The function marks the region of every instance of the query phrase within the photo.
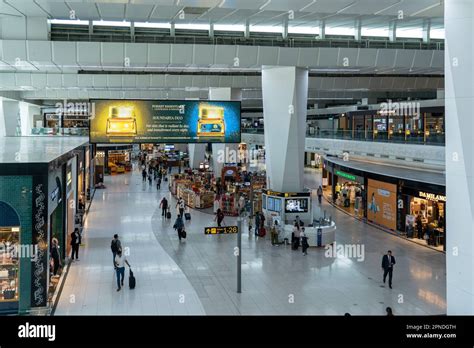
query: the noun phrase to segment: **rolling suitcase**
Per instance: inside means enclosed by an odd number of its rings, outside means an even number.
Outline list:
[[[191,220],[191,214],[187,212],[183,215],[185,216],[185,220]]]
[[[171,219],[171,212],[168,210],[166,214],[166,218],[169,219]]]
[[[187,234],[185,230],[182,230],[180,234],[181,234],[181,238],[186,239]]]
[[[266,233],[266,231],[264,227],[261,227],[259,230],[259,237],[265,237]]]
[[[130,289],[134,289],[136,285],[136,280],[133,273],[131,269],[130,268],[129,277],[129,287]]]

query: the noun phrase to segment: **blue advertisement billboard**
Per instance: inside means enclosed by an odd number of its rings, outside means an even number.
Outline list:
[[[94,110],[90,124],[90,143],[241,143],[241,103],[237,101],[207,101],[185,100],[93,100]]]

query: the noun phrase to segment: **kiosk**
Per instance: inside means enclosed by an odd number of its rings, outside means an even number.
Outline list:
[[[266,218],[266,221],[272,221],[273,217],[278,216],[284,224],[292,224],[296,217],[299,216],[300,220],[304,222],[305,226],[311,224],[313,220],[311,205],[311,191],[299,192],[278,192],[266,189],[262,190],[262,211]]]

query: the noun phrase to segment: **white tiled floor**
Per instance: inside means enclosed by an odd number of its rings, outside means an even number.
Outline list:
[[[310,248],[307,257],[284,246],[272,247],[268,238],[258,239],[244,232],[242,240],[242,294],[236,294],[236,261],[233,255],[236,239],[236,235],[204,236],[203,227],[213,225],[213,215],[192,210],[192,221],[187,224],[188,239],[180,244],[172,226],[176,213],[171,221],[162,219],[158,204],[163,195],[170,195],[166,188],[157,193],[157,188],[142,184],[139,174],[106,177],[107,189],[96,193],[87,223],[86,234],[86,246],[80,251],[81,261],[72,265],[56,313],[60,315],[69,314],[258,314],[279,315],[302,314],[341,315],[347,312],[354,314],[384,315],[385,307],[391,306],[396,314],[446,314],[445,255],[414,244],[357,221],[324,202],[322,207],[338,224],[337,243],[359,243],[365,245],[365,260],[361,262],[343,257],[332,259],[325,257],[324,249]],[[137,289],[116,292],[109,241],[114,233],[119,233],[124,245],[130,247],[130,261],[137,277]],[[381,258],[386,249],[391,249],[397,259],[394,275],[393,290],[381,287]],[[321,176],[317,171],[306,170],[306,185],[317,188]],[[76,295],[75,304],[69,301],[71,293]],[[319,215],[319,206],[314,201],[314,212]],[[234,224],[233,218],[226,218],[228,224]],[[184,303],[180,303],[180,294],[184,294]]]

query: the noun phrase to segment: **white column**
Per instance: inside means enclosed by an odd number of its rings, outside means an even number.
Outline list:
[[[300,192],[304,188],[303,181],[306,119],[307,109],[308,81],[308,70],[294,67],[286,67],[264,66],[262,70],[262,83],[263,103],[265,130],[264,134],[266,157],[267,185],[270,189],[281,192]]]
[[[319,24],[319,38],[321,39],[325,39],[326,28],[326,24],[325,20],[321,20]]]
[[[450,0],[445,2],[445,83],[446,177],[447,202],[446,213],[446,231],[447,311],[447,315],[474,315],[474,187],[473,164],[474,151],[472,136],[474,129],[474,124],[472,120],[472,110],[474,106],[474,90],[472,82],[474,78],[474,66],[473,41],[469,39],[474,33],[474,2],[467,0]]]
[[[199,169],[200,162],[201,163],[205,161],[206,148],[206,144],[190,144],[188,145],[189,153],[189,165],[191,169]]]
[[[354,37],[356,41],[360,41],[362,38],[362,23],[361,19],[356,19],[354,25]]]
[[[4,131],[0,131],[0,134],[4,134],[6,136],[17,136],[17,131],[18,119],[20,114],[19,111],[19,101],[14,101],[3,99],[2,102],[2,108],[3,112],[0,118],[0,127],[4,127]]]
[[[213,158],[212,165],[215,177],[221,177],[221,173],[225,162],[229,162],[229,160],[233,158],[232,154],[238,154],[238,144],[214,143],[216,144],[212,144],[212,150]],[[241,89],[237,89],[228,87],[224,88],[217,88],[209,87],[209,100],[220,100],[224,101],[237,100],[237,101],[242,99],[242,93]]]
[[[397,23],[396,21],[392,21],[390,22],[389,23],[389,40],[390,42],[394,42],[396,41],[396,37]]]
[[[430,40],[431,20],[428,18],[423,21],[422,35],[422,39],[423,43],[429,43],[430,41]]]

